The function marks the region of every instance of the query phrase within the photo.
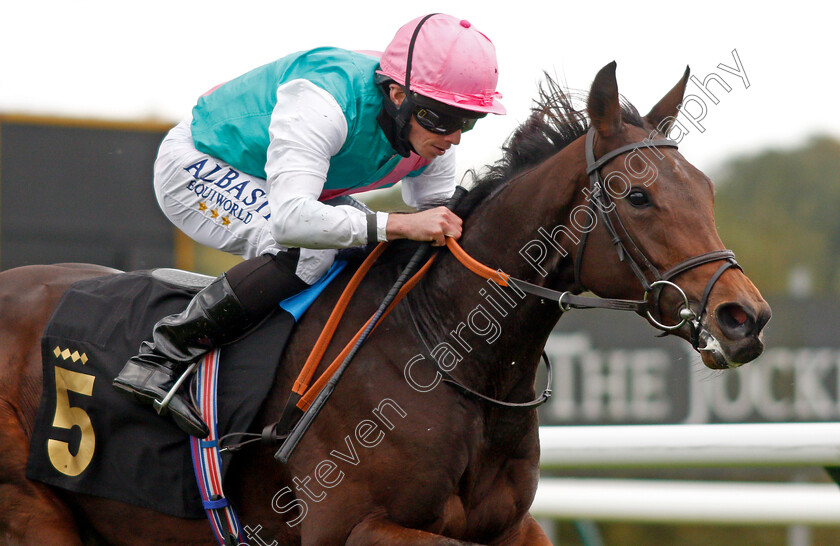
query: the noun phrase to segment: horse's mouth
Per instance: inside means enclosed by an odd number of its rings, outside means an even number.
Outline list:
[[[711,369],[727,369],[736,368],[744,364],[729,361],[722,350],[715,348],[703,348],[698,350],[705,365]]]
[[[728,343],[726,347],[710,332],[706,329],[701,327],[701,331],[699,335],[699,343],[697,349],[705,365],[712,369],[732,369],[737,368],[757,358],[763,351],[763,343],[759,337],[746,338],[735,343]]]

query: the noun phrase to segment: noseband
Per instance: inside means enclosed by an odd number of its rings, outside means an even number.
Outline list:
[[[558,302],[563,312],[573,309],[600,308],[629,311],[645,314],[652,324],[666,335],[688,324],[690,331],[690,342],[695,349],[704,350],[708,347],[699,347],[702,328],[701,323],[713,287],[726,270],[733,267],[741,269],[732,250],[715,250],[687,259],[661,273],[634,241],[624,226],[601,177],[600,170],[613,159],[641,148],[678,147],[677,142],[669,139],[650,140],[629,144],[615,149],[596,160],[594,154],[594,140],[596,131],[591,127],[586,135],[585,152],[590,183],[588,199],[590,212],[602,222],[618,254],[619,260],[628,264],[644,290],[643,300],[629,300],[578,296],[568,291],[561,292],[538,286],[515,278],[504,276],[505,280],[524,292]],[[724,261],[707,283],[697,311],[691,309],[687,295],[672,279],[698,266],[717,261]],[[679,322],[669,326],[653,316],[652,310],[659,310],[661,293],[666,286],[677,290],[683,301],[678,312]],[[580,292],[586,290],[581,281],[581,269],[589,230],[585,230],[578,245],[574,267],[575,285]],[[457,245],[453,240],[450,249]]]

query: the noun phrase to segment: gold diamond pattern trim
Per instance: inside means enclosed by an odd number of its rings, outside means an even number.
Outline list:
[[[65,360],[70,360],[73,362],[81,361],[83,365],[87,363],[88,359],[87,355],[76,350],[71,352],[70,349],[66,348],[62,349],[60,346],[56,346],[52,353],[57,357],[60,357]]]

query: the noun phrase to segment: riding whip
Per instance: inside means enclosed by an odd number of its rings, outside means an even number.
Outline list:
[[[294,426],[275,455],[275,459],[285,464],[300,441],[332,393],[341,377],[348,366],[401,288],[423,262],[431,249],[431,243],[427,242],[420,245],[387,294],[360,337],[342,363],[300,419]],[[459,201],[469,192],[461,186],[457,186],[446,207],[453,211]]]

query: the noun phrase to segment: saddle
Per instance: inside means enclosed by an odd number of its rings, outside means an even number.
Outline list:
[[[42,338],[44,386],[31,441],[26,477],[63,489],[117,500],[179,517],[198,518],[206,517],[194,475],[188,437],[169,420],[162,420],[147,408],[127,400],[111,388],[111,381],[144,340],[150,338],[153,325],[165,316],[182,311],[195,293],[209,283],[213,278],[170,268],[101,277],[76,283],[64,294]],[[271,386],[282,352],[300,314],[316,296],[305,295],[287,309],[281,308],[247,337],[221,348],[221,360],[229,364],[220,366],[218,386],[218,434],[249,430]],[[223,468],[227,468],[230,454],[223,455]]]

